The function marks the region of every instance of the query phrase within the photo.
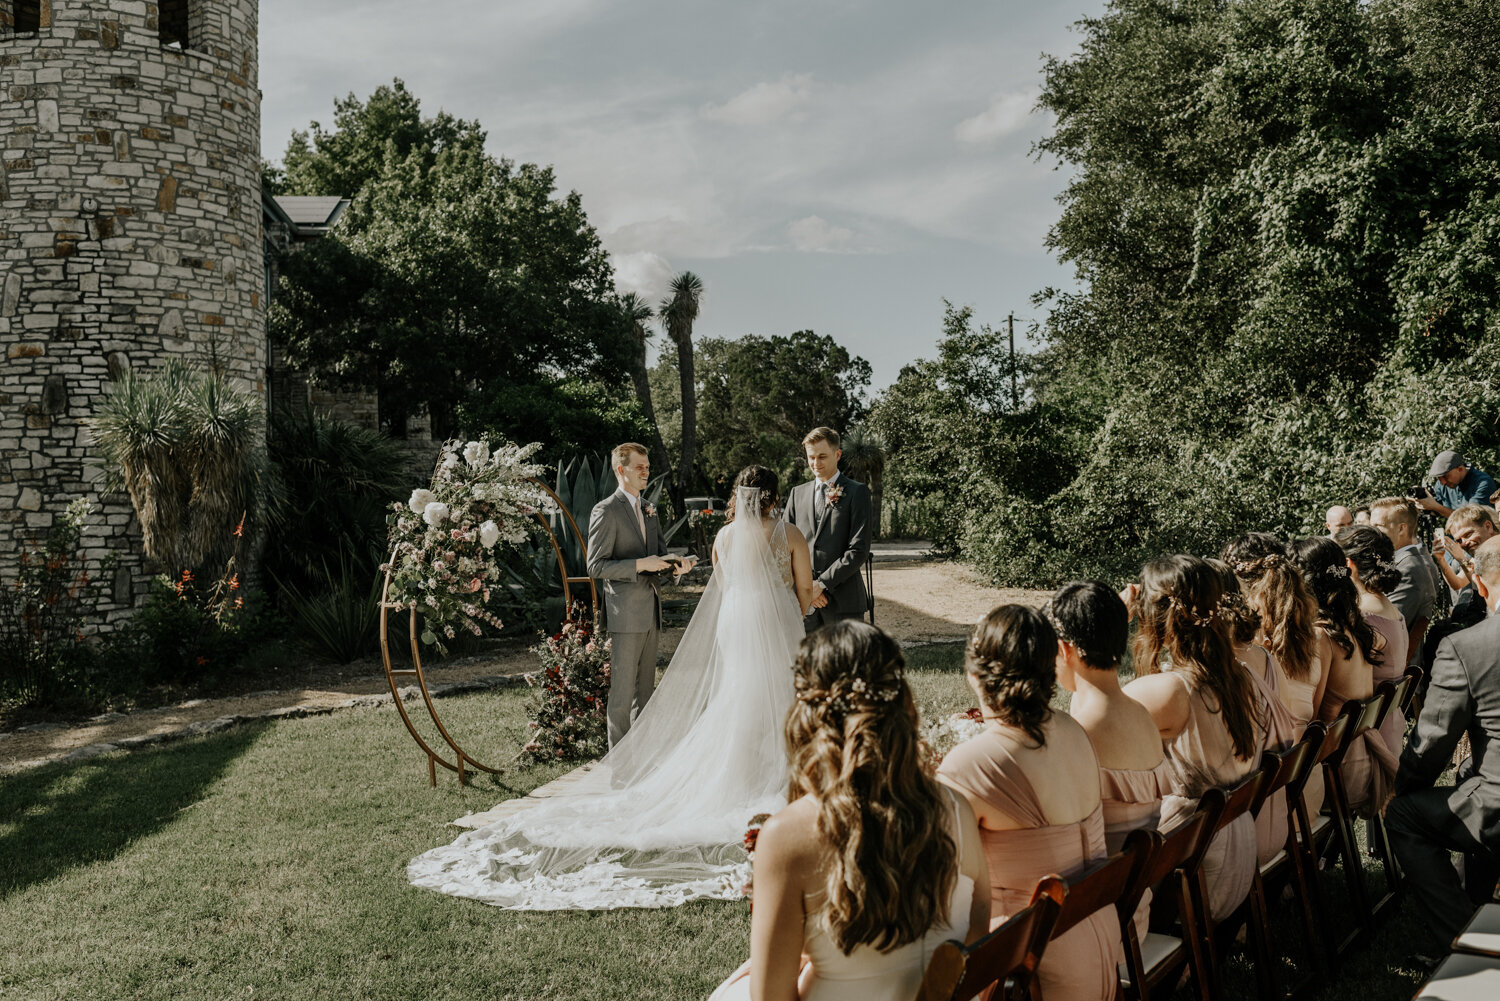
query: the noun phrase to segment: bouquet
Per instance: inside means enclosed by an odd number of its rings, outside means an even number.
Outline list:
[[[519,446],[503,441],[494,446],[484,438],[466,443],[454,439],[445,443],[429,487],[414,490],[407,502],[394,502],[387,520],[392,551],[391,560],[380,568],[392,574],[388,600],[415,610],[422,619],[421,642],[447,654],[446,640],[454,639],[459,629],[481,636],[483,623],[499,629],[503,623],[486,609],[493,588],[501,578],[499,544],[518,545],[528,537],[532,519],[542,502],[543,490],[530,481],[541,473],[541,467],[529,461],[540,444]]]

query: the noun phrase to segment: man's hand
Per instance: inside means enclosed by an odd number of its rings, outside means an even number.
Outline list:
[[[655,573],[670,568],[673,564],[659,556],[646,556],[636,560],[636,573]]]
[[[1430,492],[1420,497],[1415,498],[1416,505],[1423,509],[1443,514],[1445,515],[1451,513],[1447,508],[1439,504]]]
[[[814,596],[810,603],[810,608],[824,608],[830,603],[826,592],[820,590],[815,592]]]

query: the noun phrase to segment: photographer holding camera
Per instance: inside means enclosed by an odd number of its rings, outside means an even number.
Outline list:
[[[1445,519],[1462,506],[1473,503],[1495,506],[1490,498],[1500,486],[1488,473],[1476,467],[1470,466],[1464,456],[1454,450],[1444,450],[1434,459],[1427,475],[1437,481],[1431,490],[1419,485],[1408,494],[1420,507]]]

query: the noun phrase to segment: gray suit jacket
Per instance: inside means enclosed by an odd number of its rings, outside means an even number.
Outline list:
[[[1395,555],[1395,562],[1402,575],[1402,581],[1388,593],[1388,597],[1402,614],[1409,630],[1415,628],[1418,619],[1426,617],[1431,624],[1438,590],[1437,570],[1432,561],[1424,552],[1407,547]],[[1415,649],[1409,653],[1409,663],[1421,663],[1421,649]]]
[[[602,582],[607,628],[614,633],[647,632],[661,625],[660,581],[653,575],[636,573],[635,564],[640,557],[667,554],[662,542],[659,521],[655,516],[645,516],[646,535],[643,539],[630,499],[622,489],[617,491],[593,507],[589,521],[587,569],[590,575]]]
[[[1489,744],[1500,739],[1500,616],[1492,615],[1484,622],[1446,637],[1437,647],[1430,684],[1416,728],[1402,755],[1396,783],[1398,793],[1431,787],[1448,765],[1462,733],[1469,733],[1474,758],[1461,767],[1448,803],[1453,813],[1484,846],[1500,851],[1500,745],[1494,755],[1489,754]]]
[[[862,572],[870,548],[872,503],[869,488],[841,474],[835,483],[844,490],[837,504],[828,504],[821,520],[815,517],[815,480],[796,486],[788,495],[784,517],[801,531],[810,543],[813,577],[822,582],[829,599],[829,608],[838,613],[863,616],[867,608],[867,595]]]

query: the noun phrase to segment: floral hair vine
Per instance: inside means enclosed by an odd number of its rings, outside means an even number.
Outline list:
[[[1345,565],[1329,565],[1324,569],[1328,574],[1336,578],[1344,578],[1349,576],[1349,568]]]
[[[799,679],[795,697],[799,701],[812,706],[827,707],[842,712],[871,709],[894,702],[900,697],[900,683],[904,678],[904,671],[898,667],[891,673],[897,684],[888,686],[876,686],[862,678],[841,678],[825,689],[811,687]]]
[[[1216,618],[1220,616],[1223,608],[1223,599],[1221,598],[1206,614],[1200,615],[1192,610],[1177,595],[1171,595],[1168,599],[1169,606],[1174,608],[1196,626],[1205,627],[1211,625]]]

